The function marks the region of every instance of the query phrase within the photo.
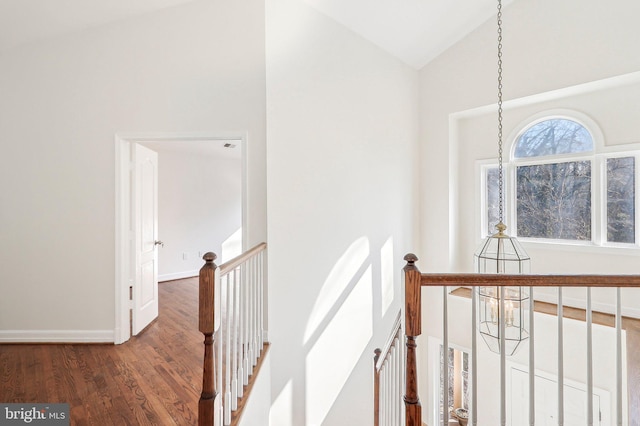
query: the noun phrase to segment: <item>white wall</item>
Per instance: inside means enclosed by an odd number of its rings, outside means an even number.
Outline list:
[[[295,0],[271,0],[267,2],[267,61],[269,289],[270,338],[273,343],[271,424],[279,426],[372,424],[373,419],[372,390],[372,359],[374,347],[383,345],[400,306],[400,273],[402,256],[415,246],[411,231],[417,222],[416,202],[417,73],[305,4]]]
[[[70,330],[104,340],[113,339],[114,322],[115,252],[115,133],[146,132],[247,132],[249,163],[249,241],[256,242],[266,239],[265,192],[265,105],[264,4],[258,0],[233,3],[203,0],[129,20],[19,48],[0,54],[0,138],[3,147],[0,157],[0,265],[0,329],[5,336],[10,329],[22,336],[51,337]]]
[[[495,158],[497,122],[490,126],[483,116],[460,119],[460,112],[496,103],[496,24],[493,18],[421,70],[421,158],[423,162],[421,196],[423,216],[422,235],[418,266],[425,271],[470,270],[478,236],[475,203],[478,187],[471,180],[475,170],[471,156]],[[506,100],[523,108],[508,108],[505,112],[505,135],[527,116],[551,106],[543,102],[522,104],[526,97],[640,70],[640,57],[637,53],[637,42],[640,32],[634,18],[640,13],[640,4],[631,0],[618,1],[615,8],[596,0],[537,1],[533,2],[519,0],[506,7],[504,15],[504,93]],[[525,245],[532,256],[532,272],[571,273],[581,272],[600,273],[637,272],[638,258],[636,254],[562,248],[551,249]],[[612,113],[621,106],[610,101],[604,105],[590,93],[581,98],[571,100],[575,109],[592,108],[592,114],[597,115],[604,109],[608,110],[603,127],[613,145],[627,137],[627,142],[640,140],[640,134],[633,129],[634,122],[621,123]],[[423,335],[441,335],[440,309],[433,309],[423,316]],[[423,300],[436,307],[441,305],[441,291],[423,290]],[[425,381],[420,383],[422,402],[430,399]],[[551,107],[570,107],[564,97]],[[421,370],[427,365],[427,354],[421,351]],[[465,348],[471,345],[466,337],[455,342]],[[552,363],[542,363],[539,368],[553,372]],[[454,309],[450,315],[458,315],[467,308]],[[554,349],[544,344],[538,348],[542,352]],[[421,339],[420,346],[424,349],[427,339]],[[555,338],[551,337],[541,342],[553,342]]]
[[[631,0],[619,1],[614,9],[596,0],[581,1],[569,0],[558,3],[550,0],[532,2],[519,0],[504,9],[504,95],[506,101],[640,70],[640,59],[635,41],[640,31],[633,18],[640,12],[640,4]],[[466,165],[458,163],[458,149],[463,156],[465,146],[456,147],[449,142],[456,136],[450,129],[450,115],[473,108],[496,103],[496,32],[494,20],[491,20],[421,70],[421,131],[423,167],[421,181],[429,183],[423,186],[421,197],[425,219],[422,231],[421,259],[420,266],[422,270],[443,270],[466,267],[459,265],[460,257],[468,256],[470,265],[473,247],[461,254],[455,244],[458,237],[460,215],[474,215],[473,211],[456,208],[458,201],[467,200],[475,188],[460,182],[458,176]],[[488,142],[477,136],[472,143],[479,146],[496,145],[496,138],[494,133]]]
[[[159,167],[158,214],[159,237],[165,247],[159,248],[158,265],[159,280],[168,280],[197,275],[203,264],[202,255],[210,250],[218,255],[217,263],[222,264],[222,243],[235,233],[241,226],[242,213],[241,162],[240,158],[232,159],[170,149],[156,148],[151,142],[148,146],[158,152]]]
[[[239,425],[244,426],[265,426],[268,420],[271,406],[271,355],[269,350],[261,361],[262,365],[258,374],[255,379],[254,385],[243,409],[242,415],[240,418]]]

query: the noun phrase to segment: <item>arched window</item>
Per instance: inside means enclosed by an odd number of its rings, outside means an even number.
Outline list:
[[[513,154],[514,159],[516,186],[516,213],[517,233],[518,237],[565,240],[592,241],[592,171],[594,167],[594,146],[592,134],[581,124],[575,121],[563,118],[551,118],[538,122],[525,129],[516,139]]]
[[[550,115],[525,124],[512,140],[511,156],[505,163],[505,204],[509,212],[507,219],[511,234],[523,239],[552,240],[557,242],[586,243],[601,245],[638,245],[637,185],[638,173],[636,165],[640,158],[639,151],[615,151],[601,152],[602,141],[595,124],[590,122],[588,128],[583,122],[589,119],[579,120],[572,117]],[[484,203],[487,212],[483,222],[488,226],[487,231],[492,233],[498,216],[498,175],[496,165],[483,167]]]
[[[594,148],[593,138],[590,132],[581,124],[575,121],[564,118],[553,118],[543,120],[525,129],[516,140],[514,151],[514,158],[525,158],[551,156],[563,154],[571,154],[592,152]]]

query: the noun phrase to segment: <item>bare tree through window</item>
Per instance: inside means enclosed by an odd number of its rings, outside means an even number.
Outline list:
[[[513,176],[505,172],[505,179],[514,184],[512,192],[505,193],[505,205],[515,207],[513,214],[516,220],[515,233],[518,237],[540,239],[595,242],[594,232],[608,243],[625,244],[637,244],[636,232],[636,165],[638,153],[624,155],[598,154],[595,149],[593,137],[587,128],[576,121],[564,118],[550,118],[537,122],[524,130],[515,142],[512,161],[507,170],[513,170]],[[493,235],[499,218],[498,167],[488,166],[484,170],[485,181],[484,195],[487,232]],[[598,196],[594,197],[591,191],[598,191]],[[602,164],[602,169],[596,168],[595,164]]]
[[[607,158],[607,241],[619,243],[635,243],[635,157],[625,157],[621,158]]]
[[[593,150],[593,140],[588,130],[580,124],[574,121],[566,119],[549,119],[536,124],[532,126],[523,133],[518,140],[514,154],[515,158],[526,158],[575,153],[589,152]]]
[[[568,240],[591,240],[591,160],[584,161],[570,161],[518,166],[516,170],[516,194],[517,235],[523,237]],[[593,140],[589,131],[580,124],[570,119],[547,119],[532,126],[521,135],[516,144],[515,157],[529,159],[567,154],[580,154],[593,152]]]
[[[525,166],[517,167],[517,235],[523,237],[569,240],[591,240],[591,163],[586,161]]]
[[[492,235],[496,233],[496,228],[495,228],[499,221],[499,171],[497,167],[493,167],[488,169],[487,168],[486,179],[486,194],[487,216],[487,235]]]

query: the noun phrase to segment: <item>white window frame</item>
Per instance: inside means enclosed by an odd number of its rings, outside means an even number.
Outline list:
[[[627,248],[640,248],[640,192],[639,188],[640,178],[640,151],[636,150],[632,151],[624,150],[626,151],[614,151],[607,153],[602,153],[597,156],[601,177],[599,184],[600,188],[599,190],[603,199],[600,208],[599,226],[602,231],[600,237],[599,244],[604,247]],[[627,158],[633,156],[635,166],[634,187],[635,191],[634,204],[634,219],[635,243],[630,243],[608,242],[607,237],[608,213],[608,207],[607,192],[608,194],[606,165],[607,159],[618,158]]]
[[[605,146],[604,136],[596,122],[585,114],[576,111],[561,109],[543,111],[521,122],[505,139],[508,154],[503,162],[504,184],[504,218],[507,222],[509,235],[516,236],[524,243],[554,247],[570,247],[574,248],[585,247],[589,249],[602,249],[631,250],[640,252],[640,142],[609,146]],[[518,166],[553,164],[574,161],[591,161],[591,241],[550,239],[522,237],[517,235],[517,222],[516,171]],[[608,158],[635,157],[635,243],[619,243],[607,241],[607,187],[606,164]],[[551,119],[565,119],[577,122],[583,126],[590,132],[593,139],[593,151],[538,157],[515,158],[514,154],[517,142],[521,135],[536,124]],[[497,159],[476,161],[476,167],[479,174],[481,216],[479,229],[481,238],[486,236],[488,227],[487,192],[487,169],[499,167]]]

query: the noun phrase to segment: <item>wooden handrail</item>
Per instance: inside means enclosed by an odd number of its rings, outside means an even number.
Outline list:
[[[627,287],[640,287],[640,275],[523,275],[501,274],[457,274],[451,273],[447,274],[421,273],[421,286],[519,286],[526,287],[530,286],[537,287]]]
[[[374,351],[374,353],[380,352],[380,356],[378,360],[374,365],[377,371],[379,372],[385,359],[387,358],[394,344],[395,339],[400,337],[401,327],[402,312],[399,312],[393,325],[392,330],[384,346],[380,350],[379,348]]]
[[[220,265],[220,276],[224,275],[260,252],[266,249],[267,245],[265,242],[258,244],[252,248],[230,260]]]
[[[199,330],[204,336],[203,385],[198,407],[198,426],[218,424],[236,424],[248,395],[243,392],[252,382],[251,377],[261,363],[260,358],[268,344],[264,341],[263,314],[264,253],[267,247],[266,243],[261,243],[218,267],[215,263],[216,254],[209,252],[204,255],[205,264],[201,269],[199,275]],[[249,339],[241,342],[234,333],[240,333],[239,323],[246,327],[243,336]],[[214,350],[214,344],[218,346],[218,356]],[[245,299],[243,303],[239,298],[240,292]],[[245,310],[246,316],[237,310]],[[231,374],[232,370],[234,374],[232,383]],[[245,264],[247,268],[238,268]],[[231,369],[231,363],[237,364]],[[239,370],[243,374],[238,377]],[[259,272],[252,268],[259,268]]]
[[[500,287],[510,286],[521,287],[575,287],[640,288],[640,275],[536,275],[451,273],[421,273],[414,263],[419,259],[413,254],[407,254],[404,259],[407,263],[404,268],[405,296],[405,334],[407,351],[406,356],[406,389],[404,398],[406,418],[406,426],[422,426],[421,410],[417,386],[416,339],[421,333],[421,287],[442,287],[446,286],[459,287],[495,286]]]

